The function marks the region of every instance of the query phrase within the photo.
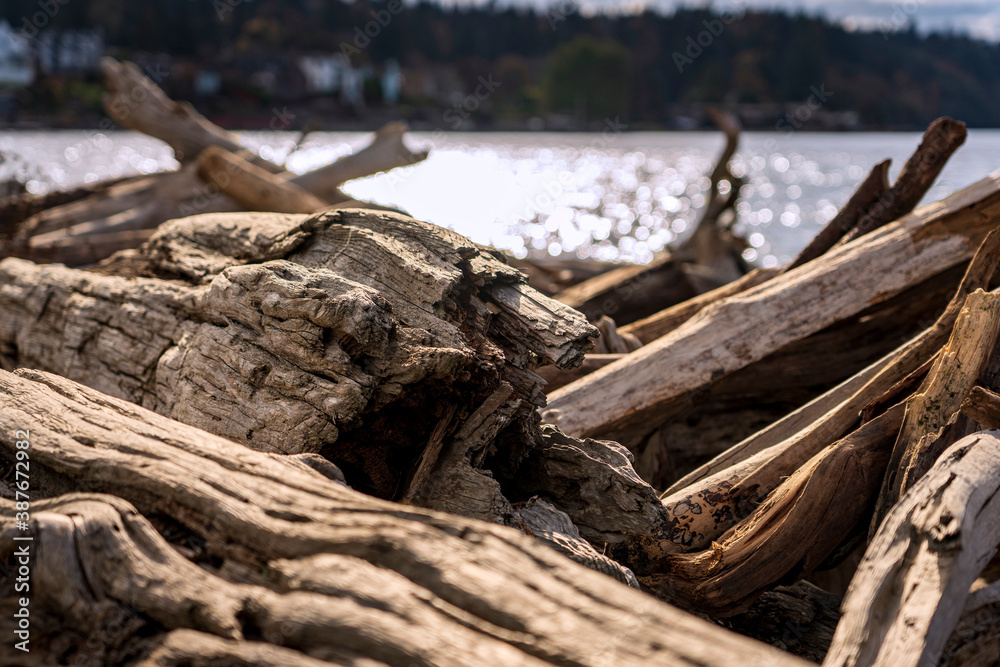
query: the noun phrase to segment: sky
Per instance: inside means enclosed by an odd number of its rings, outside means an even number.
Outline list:
[[[912,22],[920,32],[941,31],[954,31],[995,42],[1000,40],[1000,0],[722,0],[717,0],[710,5],[718,9],[742,6],[754,9],[768,9],[803,10],[810,14],[820,14],[841,22],[848,28],[890,31]],[[635,12],[647,7],[668,12],[680,6],[705,6],[710,3],[703,0],[495,0],[495,4],[546,7],[577,7],[584,11],[603,10]],[[487,5],[491,0],[438,0],[444,5]]]

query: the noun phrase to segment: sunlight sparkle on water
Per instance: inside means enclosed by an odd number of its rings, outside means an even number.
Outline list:
[[[343,189],[352,196],[400,208],[419,218],[446,226],[478,242],[492,244],[519,256],[571,255],[614,261],[649,262],[662,247],[682,241],[692,233],[708,194],[709,174],[723,142],[718,132],[627,133],[603,141],[599,135],[548,133],[456,134],[436,135],[413,133],[406,140],[414,150],[431,148],[431,156],[422,163],[350,182]],[[835,213],[874,164],[888,157],[893,159],[892,179],[920,140],[918,133],[824,134],[796,133],[791,136],[746,132],[730,167],[735,176],[745,178],[734,231],[749,237],[744,259],[766,266],[790,260]],[[138,133],[79,131],[12,132],[0,132],[0,179],[15,179],[37,194],[111,178],[176,169],[178,165],[167,145]],[[367,144],[368,133],[310,133],[299,146],[297,132],[244,132],[239,137],[248,148],[298,173],[320,167]],[[1000,149],[1000,130],[972,130],[964,146],[950,161],[925,201],[937,200],[995,170]]]

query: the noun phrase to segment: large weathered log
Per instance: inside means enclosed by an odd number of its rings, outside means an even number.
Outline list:
[[[322,453],[342,466],[354,486],[383,497],[401,498],[426,442],[448,412],[441,449],[466,462],[470,450],[451,451],[460,446],[489,452],[502,431],[503,456],[512,465],[538,443],[533,410],[544,401],[536,365],[579,363],[596,332],[579,314],[521,284],[523,276],[455,233],[395,214],[345,210],[311,217],[273,214],[214,215],[183,219],[162,227],[140,251],[125,258],[129,274],[171,278],[128,279],[11,259],[0,262],[4,317],[0,327],[0,360],[5,368],[28,366],[49,370],[261,450]],[[473,504],[471,495],[451,498],[456,505],[447,509],[502,522],[514,521],[494,479],[471,469],[465,472],[484,496],[482,504]],[[471,429],[462,429],[503,386],[510,392]],[[659,507],[655,493],[647,487],[636,508]],[[101,272],[115,274],[114,262]]]
[[[647,422],[664,403],[756,361],[786,344],[806,336],[966,259],[1000,219],[1000,171],[987,178],[933,205],[926,206],[895,223],[826,255],[824,261],[810,263],[750,290],[717,303],[666,336],[612,364],[553,393],[543,418],[576,435],[617,437],[624,428]]]
[[[0,372],[0,461],[7,479],[20,451],[30,452],[32,489],[29,530],[17,528],[13,501],[0,499],[0,556],[5,562],[19,545],[15,536],[32,536],[32,638],[57,638],[37,644],[15,664],[37,665],[94,660],[115,664],[139,660],[146,665],[208,664],[215,658],[229,665],[250,659],[262,665],[466,665],[483,663],[510,665],[728,665],[740,661],[776,665],[803,665],[800,660],[697,619],[570,561],[510,529],[385,502],[360,494],[282,456],[257,452],[58,377],[33,371]],[[8,576],[1,601],[3,633],[10,638],[15,601]],[[17,448],[17,430],[28,431],[29,450]],[[7,640],[4,657],[15,653]]]
[[[620,541],[622,530],[651,531],[661,520],[662,506],[653,489],[637,478],[626,456],[602,454],[612,445],[593,442],[559,451],[539,429],[535,409],[543,401],[542,380],[532,371],[540,364],[578,364],[596,331],[577,313],[523,285],[520,274],[455,233],[395,214],[345,210],[311,216],[256,214],[198,216],[165,224],[143,248],[104,264],[99,273],[33,265],[13,258],[0,262],[0,302],[9,315],[0,326],[0,360],[6,368],[29,366],[53,371],[260,450],[320,454],[342,467],[351,485],[372,494],[509,525],[519,525],[512,503],[546,492],[544,485],[521,487],[511,499],[498,481],[518,477],[538,479],[529,468],[547,465],[552,453],[573,466],[582,487],[597,479],[620,489],[615,496],[588,494],[589,503],[545,497],[568,513],[584,536],[597,542]]]
[[[968,295],[987,286],[1000,260],[1000,230],[989,234],[976,252],[948,305],[929,328],[842,383],[754,435],[739,443],[670,486],[664,494],[671,494],[772,448],[769,457],[777,456],[779,452],[798,450],[801,455],[810,456],[826,444],[843,435],[857,419],[860,412],[930,360],[947,341]]]
[[[868,548],[842,605],[843,614],[824,665],[846,666],[883,664],[898,666],[935,664],[959,620],[972,583],[995,553],[1000,539],[1000,436],[997,432],[983,432],[967,436],[948,449],[925,476],[918,481],[889,513]]]

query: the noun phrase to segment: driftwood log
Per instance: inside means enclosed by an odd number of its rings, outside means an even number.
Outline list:
[[[874,537],[844,600],[843,613],[824,666],[887,665],[936,665],[961,616],[972,584],[996,552],[1000,537],[1000,433],[989,431],[968,436],[951,446],[924,477],[917,481],[890,512]]]
[[[822,262],[809,263],[740,294],[719,301],[667,335],[596,372],[552,393],[544,419],[575,435],[608,437],[633,442],[637,433],[648,433],[660,425],[658,414],[663,405],[738,370],[795,341],[896,294],[922,280],[967,260],[988,232],[1000,222],[1000,171],[936,204],[924,207],[900,220],[825,255]]]
[[[164,227],[138,252],[122,254],[92,273],[9,258],[0,263],[0,305],[7,314],[0,326],[0,362],[7,369],[25,365],[53,372],[263,451],[321,454],[343,468],[352,486],[380,497],[402,499],[500,523],[516,522],[511,505],[485,467],[510,476],[523,464],[546,465],[547,457],[527,455],[543,442],[534,410],[543,403],[542,380],[532,371],[540,364],[578,364],[596,332],[579,314],[525,286],[522,275],[454,233],[395,214],[345,210],[310,217],[273,214],[220,214],[182,219]],[[598,502],[582,507],[577,523],[587,537],[633,529],[645,533],[658,519],[660,505],[653,490],[639,480],[616,445],[574,440],[562,466],[589,480],[613,479],[634,511],[601,518]],[[525,499],[545,488],[525,489]]]
[[[568,560],[511,529],[381,501],[348,488],[294,458],[258,452],[55,376],[32,371],[0,372],[0,461],[11,471],[17,459],[19,432],[29,439],[32,489],[28,530],[16,525],[14,501],[0,499],[0,555],[5,560],[26,543],[14,538],[32,537],[31,653],[17,652],[6,639],[0,649],[4,664],[22,666],[87,663],[156,665],[251,664],[268,666],[371,665],[729,665],[738,662],[793,666],[807,663],[679,611]],[[16,596],[0,597],[5,637],[12,637]],[[10,576],[0,579],[9,590]]]
[[[636,455],[636,470],[656,487],[664,488],[722,451],[838,385],[928,326],[945,307],[962,274],[960,266],[929,276],[895,296],[878,302],[817,332],[787,344],[739,370],[668,399],[656,409],[654,423],[621,431],[613,435]],[[618,328],[617,335],[635,335],[646,345],[676,329],[706,307],[772,279],[788,268],[758,269],[738,280],[678,304],[646,318]],[[836,217],[795,263],[801,264],[826,252],[847,229],[853,229],[861,218],[878,218],[878,226],[885,224],[892,213],[882,200],[891,187],[885,182],[886,162],[878,166]],[[934,122],[908,163],[907,178],[897,179],[896,189],[907,194],[901,199],[916,201],[932,182],[926,175],[940,169],[964,136],[963,124],[944,118]],[[606,360],[595,360],[600,366],[588,364],[589,372],[574,370],[571,374],[546,372],[550,392],[606,364]],[[642,285],[622,285],[619,295],[636,297]],[[806,424],[818,416],[814,414],[799,423]]]

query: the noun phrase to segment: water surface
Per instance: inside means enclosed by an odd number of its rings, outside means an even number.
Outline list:
[[[430,158],[419,164],[351,182],[343,189],[353,196],[403,208],[418,218],[449,227],[481,243],[491,243],[516,255],[565,255],[614,261],[649,262],[655,252],[689,235],[705,201],[709,174],[725,141],[719,133],[628,132],[615,135],[559,133],[414,133],[406,139],[413,149],[431,149]],[[757,264],[769,267],[791,259],[843,204],[874,163],[886,158],[893,159],[892,179],[920,141],[920,133],[745,133],[732,163],[733,174],[745,177],[735,230],[750,242],[744,257]],[[0,166],[0,177],[15,176],[36,193],[103,179],[177,168],[170,148],[158,140],[132,132],[61,131],[25,132],[0,132],[0,151],[9,159]],[[299,173],[322,165],[365,144],[370,135],[363,133],[312,133],[298,146],[293,132],[244,132],[240,141],[263,157],[282,163]],[[980,179],[1000,166],[1000,130],[971,130],[965,145],[953,156],[924,201],[934,201]]]

